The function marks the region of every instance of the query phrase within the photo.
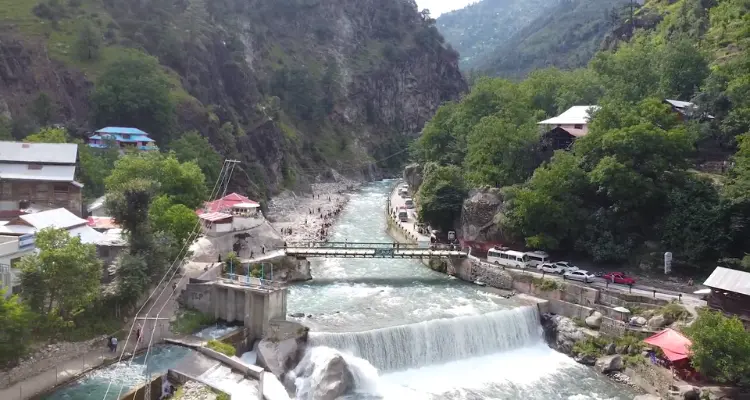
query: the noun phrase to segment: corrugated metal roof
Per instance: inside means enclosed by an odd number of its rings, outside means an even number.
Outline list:
[[[704,285],[715,289],[718,289],[750,296],[750,273],[721,267],[717,267],[714,271],[704,283]]]
[[[205,220],[211,222],[222,221],[220,220],[228,219],[234,217],[230,214],[223,213],[217,212],[211,212],[213,213],[209,213],[201,214],[199,217],[200,219]]]
[[[57,143],[28,143],[4,141],[0,141],[0,161],[11,162],[43,163],[70,164],[75,164],[77,157],[77,144]]]
[[[683,108],[690,107],[694,106],[694,103],[690,102],[676,100],[666,99],[664,100],[676,108]]]
[[[72,238],[73,237],[77,236],[81,238],[81,242],[87,244],[95,244],[105,239],[105,235],[99,232],[88,226],[83,226],[67,230]]]
[[[587,105],[583,106],[574,106],[557,116],[537,123],[540,125],[567,125],[586,124],[589,120],[589,110],[596,111],[601,107],[594,105]]]
[[[96,131],[96,133],[115,134],[121,134],[142,135],[148,135],[147,133],[139,129],[130,127],[106,127]]]
[[[87,208],[88,212],[92,212],[101,208],[104,207],[106,200],[106,195],[98,198],[91,203],[89,204]]]
[[[0,179],[19,180],[32,180],[62,182],[70,182],[74,181],[76,165],[50,165],[40,164],[40,168],[30,169],[28,164],[24,164],[4,163],[0,162]]]
[[[37,229],[43,229],[47,227],[51,227],[68,229],[79,225],[83,225],[87,224],[87,220],[78,217],[66,209],[64,207],[52,210],[44,211],[20,216],[20,218]]]
[[[127,246],[127,238],[121,229],[117,228],[113,229],[110,229],[103,233],[102,239],[101,239],[95,244],[102,246],[111,246],[122,247]]]

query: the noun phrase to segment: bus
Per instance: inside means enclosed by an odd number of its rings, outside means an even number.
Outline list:
[[[550,263],[549,256],[546,252],[540,251],[533,251],[525,253],[527,257],[528,261],[527,263],[529,267],[537,267],[542,264]]]
[[[526,268],[528,260],[528,258],[526,254],[522,252],[512,250],[491,248],[487,254],[487,261],[494,264],[518,268]]]

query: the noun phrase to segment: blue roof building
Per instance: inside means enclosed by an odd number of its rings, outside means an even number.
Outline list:
[[[106,127],[95,132],[95,134],[89,138],[89,146],[95,148],[105,148],[110,144],[107,142],[114,141],[122,150],[131,149],[136,149],[145,151],[158,150],[154,140],[149,137],[147,133],[137,128],[121,127]]]

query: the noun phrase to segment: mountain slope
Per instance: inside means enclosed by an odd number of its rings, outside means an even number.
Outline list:
[[[110,121],[92,118],[91,94],[109,66],[123,58],[146,60],[154,56],[169,79],[171,99],[175,102],[173,123],[156,129],[154,135],[162,148],[188,130],[199,130],[223,156],[240,159],[246,174],[236,174],[238,187],[262,197],[328,173],[331,167],[348,174],[370,173],[373,169],[391,167],[404,160],[403,149],[442,102],[455,99],[467,88],[458,69],[457,54],[443,47],[443,40],[431,20],[423,18],[413,0],[211,0],[165,0],[145,2],[134,0],[0,0],[0,116],[10,121],[14,135],[19,139],[43,124],[63,123],[80,135],[103,123],[138,125],[138,119]],[[98,56],[83,60],[78,53],[82,38],[101,46]],[[51,100],[44,119],[31,106],[46,97]]]
[[[543,14],[545,10],[557,4],[561,0],[482,0],[465,8],[441,15],[437,20],[437,25],[447,42],[458,51],[461,57],[461,68],[466,71],[477,68],[478,64],[488,53],[493,51],[500,46],[512,35]]]
[[[477,68],[492,75],[508,77],[522,77],[535,69],[553,66],[560,68],[574,68],[586,65],[598,49],[606,35],[626,14],[625,8],[630,0],[562,0],[558,5],[529,23],[497,47],[484,53],[482,59],[477,62]]]

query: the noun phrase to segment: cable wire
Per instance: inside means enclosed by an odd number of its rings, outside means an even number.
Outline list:
[[[166,271],[157,285],[143,304],[138,310],[135,315],[124,344],[122,352],[119,357],[117,363],[122,362],[126,349],[133,331],[138,320],[139,315],[153,297],[156,292],[162,284],[172,268],[174,267],[174,262],[167,271]],[[219,184],[228,169],[227,165],[227,160],[225,160],[219,175],[210,194],[212,199],[218,192]],[[105,400],[111,388],[114,377],[111,377],[109,381],[107,389],[102,399]],[[198,222],[189,236],[189,239],[195,233],[197,228],[200,226],[200,222]],[[179,255],[190,241],[191,240],[187,240],[178,254]],[[136,342],[134,347],[133,356],[137,350],[138,342]],[[123,388],[121,387],[117,398],[119,398]],[[132,361],[132,356],[131,358],[128,365],[131,365]],[[160,297],[163,292],[163,288],[159,295]],[[154,307],[152,306],[149,312]]]

